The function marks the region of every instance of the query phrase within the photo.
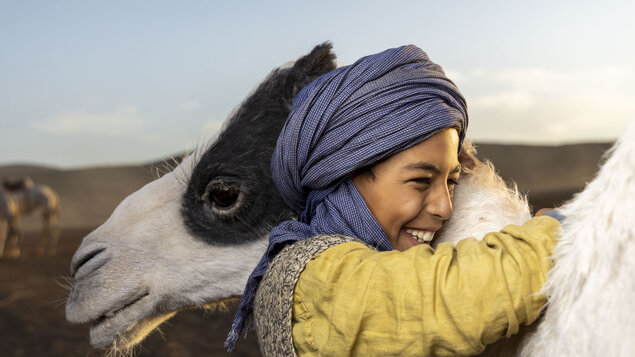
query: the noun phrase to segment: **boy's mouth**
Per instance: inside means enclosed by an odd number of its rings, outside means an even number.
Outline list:
[[[415,240],[421,244],[427,244],[429,245],[432,240],[433,240],[435,232],[432,231],[420,230],[408,228],[409,229],[405,229],[406,233],[407,233]]]

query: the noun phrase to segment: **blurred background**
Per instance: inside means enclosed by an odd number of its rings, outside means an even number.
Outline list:
[[[48,185],[60,194],[62,208],[60,245],[56,256],[40,256],[35,248],[42,238],[40,215],[27,216],[20,224],[25,233],[21,258],[0,260],[0,351],[7,356],[102,356],[88,345],[88,326],[69,325],[64,318],[64,289],[58,284],[68,273],[70,258],[84,236],[104,221],[122,199],[156,177],[153,164],[205,143],[220,127],[227,114],[273,69],[306,53],[318,43],[331,40],[340,65],[352,64],[359,57],[409,43],[419,46],[450,75],[467,99],[470,118],[468,137],[475,141],[480,155],[493,161],[503,177],[516,182],[535,208],[555,206],[568,199],[593,177],[603,154],[635,116],[635,24],[632,20],[635,2],[537,1],[530,2],[474,1],[433,2],[429,1],[322,1],[318,2],[124,1],[96,2],[74,1],[0,1],[0,178],[30,176],[35,182]],[[193,311],[180,314],[145,343],[138,354],[150,356],[226,355],[221,346],[233,312],[212,314]],[[251,337],[233,355],[258,356],[255,342]]]

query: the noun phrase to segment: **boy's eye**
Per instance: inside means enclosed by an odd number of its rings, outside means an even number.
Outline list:
[[[407,181],[412,182],[414,182],[418,184],[421,184],[430,185],[432,179],[428,177],[417,177],[419,178],[414,178]],[[455,188],[453,187],[459,184],[457,180],[458,179],[448,179],[447,184],[449,188]]]
[[[431,183],[431,179],[426,177],[421,177],[417,178],[414,178],[409,181],[411,181],[420,184],[424,184],[428,185]]]
[[[457,180],[455,179],[449,179],[447,182],[448,189],[451,196],[452,197],[454,196],[454,192],[457,185],[459,184]]]

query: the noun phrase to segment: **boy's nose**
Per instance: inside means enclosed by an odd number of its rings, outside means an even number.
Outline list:
[[[430,214],[440,218],[441,220],[445,220],[449,219],[452,214],[453,210],[452,199],[449,191],[447,187],[443,186],[436,189],[432,191],[428,197],[428,201],[426,207],[427,212]]]

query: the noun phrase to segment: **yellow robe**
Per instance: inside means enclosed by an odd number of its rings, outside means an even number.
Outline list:
[[[486,345],[516,333],[520,324],[530,324],[535,321],[546,301],[545,294],[539,294],[552,263],[550,257],[561,226],[554,218],[544,216],[535,218],[520,226],[511,225],[498,232],[487,234],[481,242],[471,237],[455,245],[441,242],[435,251],[427,245],[420,245],[404,251],[375,252],[359,242],[348,242],[329,248],[308,262],[295,287],[293,306],[292,332],[296,353],[300,356],[440,356],[474,355],[482,352]]]

